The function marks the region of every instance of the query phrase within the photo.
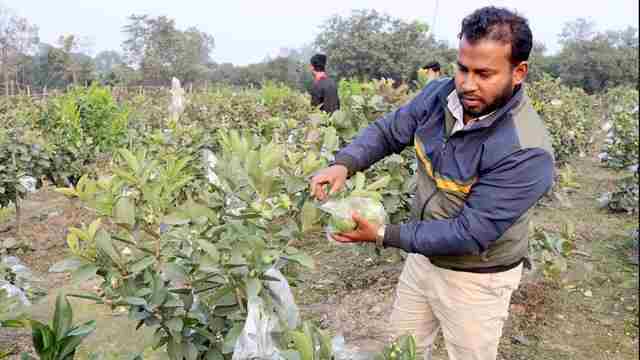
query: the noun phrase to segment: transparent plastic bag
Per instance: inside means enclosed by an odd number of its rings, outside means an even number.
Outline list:
[[[44,281],[33,273],[20,259],[14,256],[5,256],[0,259],[0,287],[6,291],[9,297],[17,297],[21,304],[28,306],[34,301],[42,298],[46,293],[44,289]]]
[[[356,229],[356,225],[352,218],[354,211],[372,223],[379,224],[386,224],[388,216],[381,201],[366,197],[347,197],[342,199],[329,200],[319,206],[321,210],[331,215],[331,217],[326,227],[326,231],[327,239],[336,243],[341,244],[333,239],[332,234],[348,232]]]
[[[278,346],[279,335],[288,330],[297,328],[299,321],[299,311],[288,283],[284,276],[276,268],[271,268],[264,274],[277,280],[265,281],[265,288],[271,301],[266,302],[260,297],[254,297],[248,300],[248,312],[244,327],[235,345],[232,360],[252,359],[267,360],[280,360],[285,358]]]

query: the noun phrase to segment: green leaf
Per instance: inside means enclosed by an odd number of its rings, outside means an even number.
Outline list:
[[[260,280],[256,278],[248,278],[246,281],[246,289],[247,295],[249,299],[256,297],[258,297],[260,292],[262,288],[262,284]]]
[[[55,337],[50,328],[47,326],[35,320],[30,321],[32,332],[32,338],[35,351],[36,350],[37,354],[41,356],[44,355],[51,350],[51,346],[56,342]]]
[[[152,293],[152,289],[145,287],[146,288],[141,288],[135,292],[134,296],[143,298],[151,294]]]
[[[78,336],[83,337],[88,335],[95,331],[96,327],[96,321],[94,320],[90,320],[83,324],[75,327],[69,331],[66,335],[67,336]]]
[[[72,337],[67,337],[63,340],[60,348],[59,355],[57,359],[65,359],[74,352],[81,343],[84,337],[78,336],[70,336]]]
[[[90,224],[88,229],[87,232],[89,239],[94,239],[95,236],[101,224],[101,222],[100,218],[99,218],[95,220]]]
[[[164,343],[166,343],[167,338],[162,330],[162,327],[158,327],[154,333],[152,342],[151,343],[152,349],[155,350],[159,349]]]
[[[387,187],[391,179],[392,178],[388,175],[383,176],[383,177],[368,185],[366,188],[367,191],[375,191]]]
[[[5,328],[23,328],[28,327],[30,323],[29,320],[25,319],[18,320],[14,319],[10,320],[8,320],[0,321],[0,327]],[[12,317],[15,315],[11,315]]]
[[[78,194],[74,188],[56,188],[54,191],[64,195],[68,197],[77,197],[78,195]]]
[[[198,239],[197,241],[201,248],[210,256],[212,261],[216,263],[219,261],[219,252],[217,246],[214,244],[202,239]]]
[[[320,212],[318,208],[310,201],[306,201],[302,208],[301,213],[301,228],[302,232],[306,232],[313,229],[315,224],[317,223],[320,218]]]
[[[301,265],[310,269],[314,269],[315,268],[315,264],[313,258],[312,258],[308,255],[304,253],[300,252],[300,253],[289,255],[283,256],[284,259],[295,262]]]
[[[112,240],[110,235],[105,230],[101,229],[97,232],[95,240],[96,240],[96,247],[101,251],[113,261],[116,262],[119,258],[118,254],[113,246]]]
[[[145,299],[138,297],[125,297],[124,300],[127,303],[131,305],[139,306],[143,306],[147,305],[147,303]]]
[[[184,356],[184,352],[182,342],[177,342],[177,340],[175,339],[171,339],[167,345],[167,349],[169,356],[171,360],[182,360]]]
[[[52,325],[55,335],[56,341],[60,341],[65,335],[71,326],[73,315],[71,306],[65,295],[63,293],[59,293],[57,297]]]
[[[175,263],[165,263],[162,267],[162,272],[169,281],[178,282],[182,283],[186,281],[187,275],[185,269],[179,265]]]
[[[207,352],[205,356],[205,360],[224,360],[224,357],[222,353],[215,349],[212,349]]]
[[[91,264],[85,264],[76,269],[72,274],[72,280],[73,284],[79,284],[88,280],[96,276],[96,273],[98,269],[97,265]]]
[[[128,197],[124,196],[119,198],[116,203],[113,210],[114,222],[118,224],[124,224],[132,226],[135,224],[135,206],[133,200]]]
[[[197,350],[196,346],[192,343],[186,343],[185,346],[184,352],[184,356],[185,360],[197,360],[199,351]]]
[[[170,319],[165,323],[165,324],[170,331],[172,336],[177,336],[182,332],[184,325],[183,321],[181,318],[175,317]]]
[[[212,218],[215,216],[215,212],[208,207],[202,204],[200,204],[190,199],[185,205],[185,210],[188,214],[191,220],[196,220],[204,217],[208,218]]]
[[[129,149],[118,149],[118,152],[123,158],[127,163],[129,167],[134,173],[138,173],[140,168],[140,165],[135,155],[128,150]]]
[[[132,263],[128,265],[128,270],[132,273],[138,273],[146,269],[155,263],[156,261],[155,257],[151,256],[147,256],[143,258]]]
[[[133,183],[133,184],[137,183],[137,181],[136,177],[125,171],[121,169],[115,168],[114,167],[111,171],[118,177],[128,181],[129,183]]]
[[[168,294],[168,291],[164,285],[158,274],[154,272],[152,275],[153,280],[152,281],[152,294],[149,303],[152,305],[161,305],[165,300]]]
[[[161,222],[166,224],[169,225],[183,225],[188,224],[190,220],[189,215],[181,211],[177,211],[163,217]]]
[[[354,177],[353,182],[354,180],[354,190],[364,190],[365,182],[366,179],[364,174],[362,172],[358,172]]]
[[[91,293],[71,293],[66,295],[68,296],[66,297],[73,297],[88,300],[92,300],[102,304],[102,298],[101,298]]]
[[[229,354],[233,352],[236,342],[241,333],[243,328],[243,324],[237,322],[227,334],[224,339],[222,349],[222,354]]]
[[[319,329],[316,329],[317,334],[320,341],[320,346],[319,359],[333,359],[333,352],[331,339],[329,335]],[[414,357],[410,359],[415,359],[415,355]]]
[[[291,331],[290,335],[294,343],[294,347],[300,355],[300,360],[314,360],[314,356],[313,343],[311,338],[304,333],[299,331]]]
[[[223,287],[225,288],[218,289],[214,295],[212,296],[211,301],[217,306],[231,306],[237,304],[237,300],[233,292],[233,289],[229,287]]]

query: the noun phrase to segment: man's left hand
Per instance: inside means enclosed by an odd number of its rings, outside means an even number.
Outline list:
[[[331,236],[337,241],[345,243],[366,242],[374,242],[376,241],[378,229],[380,225],[368,222],[368,221],[357,213],[353,213],[352,218],[356,224],[356,229],[350,232],[334,234]]]

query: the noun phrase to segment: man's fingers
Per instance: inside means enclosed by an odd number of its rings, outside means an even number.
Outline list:
[[[331,236],[337,241],[339,242],[348,243],[356,242],[356,240],[352,239],[349,237],[345,236],[345,234],[332,234]]]
[[[343,182],[337,179],[333,179],[332,188],[331,186],[330,194],[333,194],[337,192],[342,188],[343,184]]]
[[[353,213],[352,211],[352,219],[358,224],[363,223],[361,222],[366,222],[366,221],[359,213],[354,211]]]
[[[312,179],[311,184],[311,190],[312,194],[316,199],[323,200],[326,196],[325,192],[324,191],[324,185],[329,181],[323,176],[316,176]]]

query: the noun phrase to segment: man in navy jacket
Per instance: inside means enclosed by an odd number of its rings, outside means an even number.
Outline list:
[[[319,199],[326,199],[325,184],[334,192],[340,190],[348,176],[367,168],[387,155],[400,152],[407,146],[414,145],[418,160],[417,187],[411,221],[403,224],[371,224],[355,213],[353,217],[358,226],[353,232],[333,235],[336,240],[344,242],[376,242],[379,246],[400,248],[410,253],[399,281],[391,321],[396,336],[411,332],[428,357],[436,333],[442,329],[451,359],[495,360],[504,320],[508,315],[510,296],[519,284],[523,261],[528,255],[529,211],[552,185],[554,174],[554,158],[546,128],[534,110],[525,92],[523,83],[528,71],[528,61],[533,39],[527,20],[517,14],[502,8],[484,7],[466,17],[462,22],[455,79],[432,80],[410,103],[372,123],[336,155],[335,164],[317,173],[311,181],[312,192]]]

